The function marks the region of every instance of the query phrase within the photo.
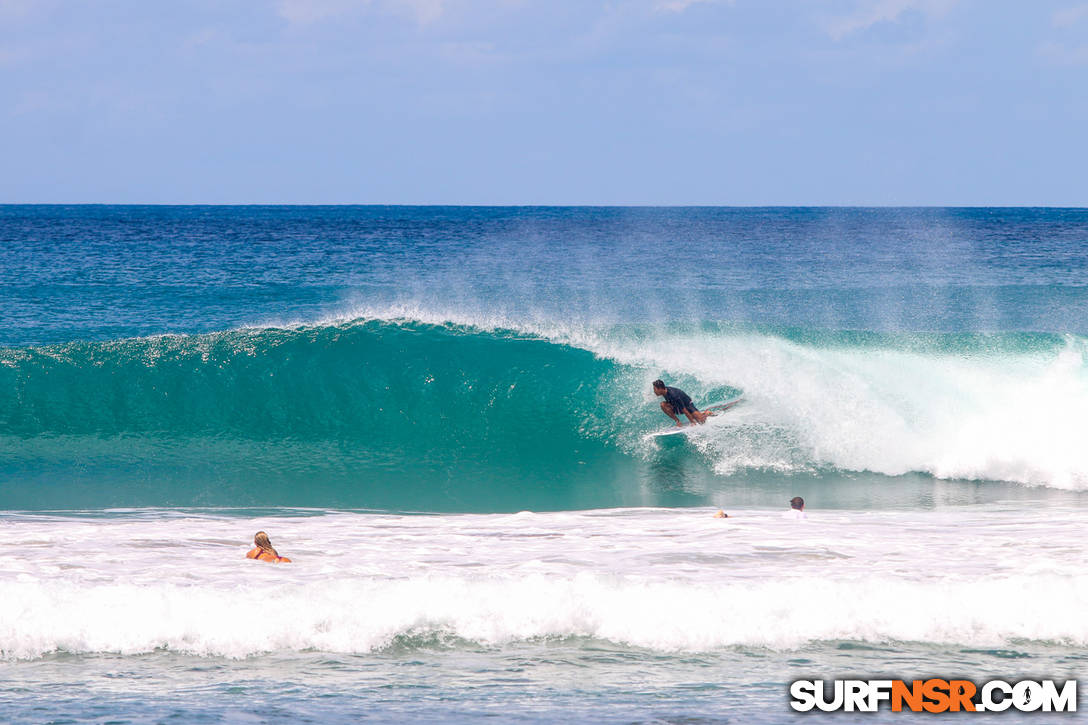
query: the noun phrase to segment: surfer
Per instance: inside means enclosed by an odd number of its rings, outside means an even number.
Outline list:
[[[275,563],[292,563],[289,558],[280,556],[276,550],[271,545],[268,535],[262,531],[255,533],[254,540],[255,548],[246,553],[246,558]]]
[[[662,411],[676,422],[677,427],[682,426],[677,414],[684,414],[692,424],[703,424],[713,412],[701,412],[694,406],[690,397],[683,391],[677,388],[666,386],[662,380],[658,379],[652,383],[655,396],[663,396],[664,400],[661,404]]]

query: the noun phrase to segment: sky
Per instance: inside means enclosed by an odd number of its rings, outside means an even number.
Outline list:
[[[1088,2],[990,0],[0,0],[0,203],[258,203],[778,205],[969,205],[1088,206]]]

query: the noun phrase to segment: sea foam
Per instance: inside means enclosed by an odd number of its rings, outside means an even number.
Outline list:
[[[1088,548],[1080,532],[1088,521],[1082,511],[1052,508],[1043,514],[990,506],[967,510],[900,513],[813,511],[807,521],[784,520],[778,511],[733,511],[734,519],[713,519],[709,510],[632,510],[516,515],[402,516],[345,513],[241,520],[207,515],[170,516],[136,513],[89,519],[7,515],[0,523],[10,552],[0,568],[0,650],[5,658],[36,658],[53,651],[139,653],[162,649],[204,656],[243,657],[266,652],[311,650],[362,654],[392,647],[447,647],[466,641],[490,647],[523,640],[589,638],[658,651],[705,651],[734,646],[791,650],[826,641],[888,642],[905,641],[997,648],[1021,640],[1077,646],[1088,645],[1088,626],[1080,615],[1088,604],[1088,577],[1081,566]],[[293,564],[265,564],[244,559],[247,538],[261,527]]]

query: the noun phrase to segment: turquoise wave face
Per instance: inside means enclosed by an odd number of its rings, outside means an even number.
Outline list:
[[[822,332],[799,328],[757,329],[715,324],[514,330],[416,321],[369,319],[294,328],[268,328],[0,350],[0,508],[98,508],[114,506],[249,506],[354,507],[405,510],[577,509],[619,505],[689,505],[711,501],[727,485],[731,501],[776,501],[819,489],[832,477],[839,494],[856,505],[859,492],[875,486],[900,493],[935,479],[1017,483],[1076,490],[1088,487],[1088,455],[1079,443],[1088,396],[1088,359],[1084,338],[1034,333],[899,336],[860,332]],[[669,425],[648,389],[659,375],[684,388],[701,404],[743,393],[747,401],[717,425],[666,441],[646,440],[645,435]]]
[[[82,435],[111,436],[132,434],[227,437],[254,440],[355,440],[406,452],[426,440],[428,450],[450,443],[477,449],[546,428],[576,431],[584,420],[593,418],[599,385],[616,367],[589,352],[509,333],[484,333],[444,326],[373,321],[292,329],[239,330],[199,336],[171,336],[100,343],[78,343],[5,351],[0,372],[3,429],[13,435]]]
[[[132,505],[344,505],[418,509],[484,506],[504,508],[554,504],[582,481],[609,481],[630,469],[630,461],[611,441],[612,424],[604,395],[620,367],[585,351],[511,333],[482,333],[449,326],[372,321],[294,329],[239,330],[199,336],[174,336],[5,350],[0,355],[0,430],[4,443],[0,463],[10,476],[0,491],[0,508]]]

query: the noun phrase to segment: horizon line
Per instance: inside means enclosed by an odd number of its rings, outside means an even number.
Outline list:
[[[845,209],[1062,209],[1075,210],[1088,209],[1088,205],[1054,204],[851,204],[844,203],[802,204],[707,204],[700,203],[682,204],[631,203],[594,204],[590,203],[454,203],[316,202],[65,202],[50,201],[46,202],[0,202],[0,207],[70,207],[74,206],[97,207],[123,206],[136,207],[386,207],[419,208],[594,208],[690,209],[703,208],[734,209],[805,209],[822,208]]]

